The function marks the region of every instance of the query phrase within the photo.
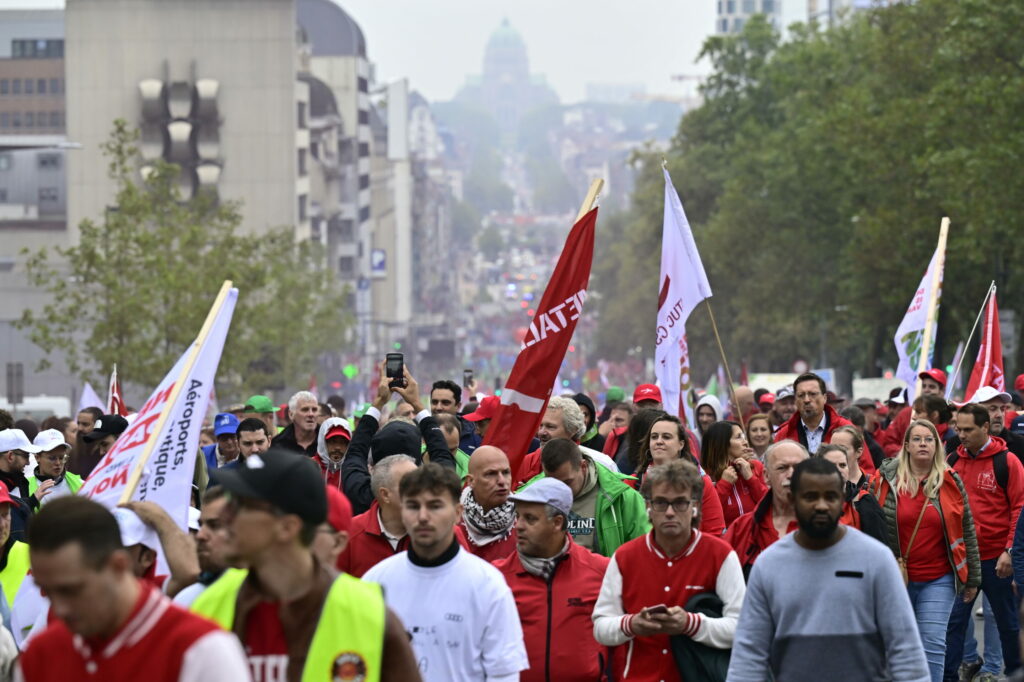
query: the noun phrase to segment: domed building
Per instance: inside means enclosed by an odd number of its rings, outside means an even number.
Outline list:
[[[465,85],[456,96],[455,101],[479,108],[491,114],[497,123],[502,135],[502,141],[507,147],[515,142],[520,119],[533,109],[559,103],[558,97],[542,75],[530,73],[526,46],[520,34],[505,19],[491,36],[485,49],[482,74],[468,77]]]

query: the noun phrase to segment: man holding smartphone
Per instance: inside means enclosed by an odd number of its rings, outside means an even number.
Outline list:
[[[616,651],[613,663],[619,679],[644,679],[681,680],[682,676],[676,664],[669,637],[680,635],[715,649],[731,648],[746,588],[738,559],[730,546],[719,538],[704,534],[691,525],[698,515],[704,480],[693,463],[677,459],[666,465],[649,468],[642,489],[653,528],[649,534],[631,540],[617,549],[609,564],[593,614],[595,640],[607,646],[628,645]],[[686,611],[690,598],[712,592],[723,604],[721,616],[713,617]]]

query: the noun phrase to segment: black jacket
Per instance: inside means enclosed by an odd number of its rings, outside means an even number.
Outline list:
[[[35,496],[29,494],[28,480],[21,471],[11,472],[0,471],[0,482],[6,485],[12,500],[10,537],[15,540],[24,542],[26,529],[33,512],[39,509],[39,502]]]
[[[860,530],[870,536],[888,546],[887,528],[884,513],[877,500],[871,493],[863,492],[851,483],[847,483],[847,501],[852,502],[860,518]]]
[[[374,492],[371,487],[368,460],[371,455],[371,444],[380,427],[377,419],[369,415],[364,415],[360,420],[343,461],[341,470],[343,491],[352,505],[354,516],[369,510],[374,500]],[[456,467],[454,458],[448,449],[444,436],[434,417],[428,415],[418,423],[420,434],[430,456],[430,461],[450,468],[454,471]],[[418,464],[423,461],[418,442],[413,452],[375,452],[372,457],[375,462],[390,454],[407,454],[415,459]],[[403,430],[408,424],[396,422]]]
[[[312,443],[308,448],[304,448],[298,444],[295,434],[294,424],[290,424],[271,440],[271,445],[282,447],[298,454],[306,455],[314,458],[318,456],[317,449],[317,438],[314,438]]]

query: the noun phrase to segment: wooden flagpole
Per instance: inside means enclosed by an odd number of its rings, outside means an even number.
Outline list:
[[[938,294],[941,283],[941,274],[944,270],[945,255],[948,232],[950,221],[948,217],[943,217],[941,222],[939,240],[937,250],[939,256],[937,260],[929,295],[928,306],[921,351],[917,371],[918,376],[915,385],[915,396],[920,395],[922,381],[920,375],[929,369],[929,363],[930,347],[932,343],[932,329],[937,314]]]
[[[717,345],[723,362],[729,387],[730,398],[743,430],[746,431],[745,419],[742,413],[736,397],[733,381],[731,373],[724,349],[710,303],[710,298],[705,298],[704,301],[707,307]]]
[[[603,186],[605,180],[598,178],[592,181],[586,196],[574,221],[574,224],[578,222],[592,209]]]
[[[232,280],[225,280],[196,339],[193,343],[184,367],[177,378],[163,410],[160,415],[138,461],[127,482],[126,487],[117,505],[123,505],[130,501],[140,481],[145,466],[150,458],[165,424],[171,413],[185,383],[185,379],[191,372],[198,358],[199,352],[205,342],[222,307],[232,287]]]

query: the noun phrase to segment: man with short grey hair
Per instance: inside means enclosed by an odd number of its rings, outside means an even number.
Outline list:
[[[320,407],[316,396],[308,391],[300,391],[291,396],[288,402],[289,415],[291,423],[272,439],[272,445],[285,448],[299,454],[304,454],[313,458],[317,456],[318,417],[320,413]]]
[[[399,488],[402,477],[416,469],[416,461],[409,455],[398,454],[385,457],[371,466],[370,483],[375,499],[368,511],[353,517],[348,546],[338,559],[337,569],[360,578],[365,572],[385,558],[404,550],[408,547],[408,537],[402,522]]]

